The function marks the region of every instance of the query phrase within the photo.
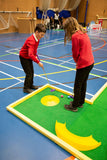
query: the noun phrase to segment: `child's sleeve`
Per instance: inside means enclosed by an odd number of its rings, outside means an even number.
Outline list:
[[[35,55],[35,45],[31,43],[28,43],[28,55],[30,58],[32,60],[38,64],[40,62],[40,58],[39,60],[38,56],[39,55]],[[37,54],[37,50],[36,49],[36,54]]]
[[[79,39],[77,37],[73,37],[72,35],[72,55],[75,62],[76,63],[77,63],[79,55]]]
[[[40,62],[40,59],[38,54],[37,52],[37,57]]]

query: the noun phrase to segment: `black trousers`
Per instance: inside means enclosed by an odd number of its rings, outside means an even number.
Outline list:
[[[77,69],[76,74],[74,86],[74,97],[72,105],[74,108],[78,108],[77,107],[82,105],[82,103],[83,105],[85,101],[85,97],[87,85],[87,80],[90,72],[94,65],[95,64],[93,64],[89,66],[81,69]]]
[[[54,20],[54,24],[55,30],[57,28],[57,24],[59,24],[59,21],[58,20]]]
[[[19,56],[21,64],[26,76],[25,75],[24,88],[25,89],[31,88],[33,84],[33,80],[34,74],[33,64],[32,60],[23,58],[24,57]]]

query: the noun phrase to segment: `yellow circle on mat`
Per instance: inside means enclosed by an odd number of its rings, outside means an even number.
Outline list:
[[[41,100],[41,103],[46,106],[53,106],[57,105],[60,101],[59,98],[53,95],[46,95],[48,96],[44,96]]]

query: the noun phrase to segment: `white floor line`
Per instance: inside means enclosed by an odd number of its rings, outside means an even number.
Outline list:
[[[42,58],[43,57],[55,60],[58,61],[63,62],[61,63],[65,63],[65,61],[57,59],[56,57],[56,59],[51,57],[51,58],[50,57],[39,54]],[[93,70],[97,70],[103,72],[107,72],[107,71],[95,68],[93,68]],[[67,63],[75,65],[75,63],[67,62]],[[18,55],[20,54],[13,53],[12,54]],[[103,79],[105,78],[102,77],[98,77]],[[3,61],[2,63],[4,63]],[[20,70],[22,70],[21,68]],[[59,64],[58,63],[58,65],[59,65]],[[17,69],[17,68],[16,67],[16,69]]]
[[[64,38],[58,38],[60,39],[55,39],[43,42],[40,43],[40,45],[46,43],[47,43],[50,42],[48,43],[52,42],[56,42],[57,40],[57,42],[61,40],[64,40]]]
[[[54,44],[41,47],[38,47],[38,50],[46,48],[55,46],[60,44],[64,44],[64,42],[58,42],[60,43],[56,43]]]
[[[4,62],[0,61],[0,63],[14,68],[22,71],[24,70],[20,68],[9,64]]]
[[[2,71],[0,71],[1,73],[10,77],[19,81],[21,81],[17,83],[8,87],[1,90],[0,91],[1,92],[2,92],[18,84],[23,82],[25,81],[21,80],[20,79],[13,76],[9,74]]]
[[[60,41],[59,42],[61,41],[59,40],[63,40],[65,38],[62,38],[58,39],[56,39],[44,42],[41,42],[40,45],[44,44],[45,43],[51,42],[55,42],[58,41],[56,42]],[[20,50],[22,48],[20,47],[17,48],[6,50],[6,52],[9,52],[13,50]],[[61,43],[65,43],[63,42],[61,42]],[[58,43],[58,44],[59,44],[59,43]]]
[[[23,82],[23,80],[20,80],[20,79],[9,74],[5,72],[1,71],[0,70],[1,73],[8,76],[21,82]]]
[[[67,62],[68,63],[71,64],[75,65],[75,63],[73,63],[69,62],[69,59],[68,62],[67,61],[60,60],[56,58],[57,59],[50,57],[39,54],[42,58],[43,57],[51,59],[62,62],[62,64],[65,63]],[[98,70],[103,72],[107,72],[106,71],[94,68],[92,69]],[[20,55],[13,52],[8,52],[15,55]],[[9,51],[8,49],[7,52]],[[93,46],[93,48],[94,48],[94,47]],[[61,64],[60,63],[60,65],[61,65]]]
[[[49,79],[48,80],[50,81],[60,85],[64,86],[68,88],[72,89],[74,88],[67,85],[60,83],[60,82]],[[23,69],[16,67],[7,63],[1,62],[0,63],[1,63],[5,65],[7,65],[13,68],[23,71]],[[34,76],[37,76],[46,80],[47,80],[46,77],[44,77],[40,75],[34,74]],[[94,95],[87,92],[85,93],[92,96],[94,96]]]
[[[39,45],[38,50],[46,48],[55,46],[60,44],[64,44],[64,42],[58,42],[54,44],[41,47]],[[6,52],[11,53],[13,52],[9,52],[13,50],[6,50]],[[19,50],[19,48],[15,48],[14,50]]]
[[[107,51],[107,49],[100,48],[102,49],[99,50]],[[101,58],[103,58],[102,56]]]
[[[39,55],[42,57],[48,58],[51,59],[58,61],[62,61],[60,62],[65,63],[73,64],[75,67],[75,63],[73,63],[66,61],[60,60],[56,58],[55,60],[55,58],[51,58],[47,56]],[[93,68],[93,69],[103,72],[107,72],[107,71],[95,68]],[[58,64],[56,65],[60,65],[62,64]]]
[[[66,61],[58,59],[59,58],[54,58],[47,56],[39,54],[39,56],[51,59],[58,61],[63,62],[65,63]],[[15,52],[8,52],[14,55],[20,55],[15,53],[13,53]],[[66,63],[73,64],[75,65],[75,63],[68,62]],[[59,63],[58,65],[60,65]]]
[[[46,46],[39,48],[37,49],[41,49],[53,46],[64,43],[62,41],[61,43],[57,43],[52,45]],[[40,55],[40,56],[48,58],[53,59],[57,61],[62,61],[60,62],[65,63],[65,61],[53,58],[51,58],[47,56]],[[69,59],[68,62],[68,63],[76,65],[74,64],[76,63],[73,63],[69,62]],[[10,51],[10,50],[5,51],[10,53]],[[15,52],[15,55],[19,55],[17,54]],[[14,53],[11,52],[13,55]],[[100,68],[99,71],[101,71]],[[41,76],[40,76],[40,77],[44,78]],[[20,67],[19,69],[21,70]],[[103,77],[98,77],[101,78]],[[67,87],[69,88],[68,85]],[[36,76],[38,76],[37,74]],[[45,77],[44,79],[46,79]],[[17,50],[17,49],[16,48],[16,50]],[[10,66],[11,66],[11,65],[10,64]],[[15,66],[14,65],[14,67],[15,67]],[[16,67],[16,69],[17,69],[17,68]],[[93,69],[94,69],[94,68],[93,67]],[[98,70],[98,69],[97,68],[97,70]]]
[[[72,60],[74,59],[72,58],[67,61],[65,61],[59,64],[60,65],[65,64],[63,63],[67,63]]]
[[[62,62],[63,63],[65,63],[65,61],[57,59],[58,58],[54,58],[43,55],[39,54],[42,58],[43,57],[51,59]],[[93,69],[104,72],[107,72],[107,71],[106,71],[99,69],[93,68]],[[67,62],[67,63],[75,65],[75,63]],[[18,55],[20,55],[12,52],[11,52],[11,54]],[[59,64],[58,63],[58,65],[59,65]],[[60,63],[60,65],[61,65],[61,64]]]
[[[64,60],[57,59],[59,58],[54,58],[46,56],[39,54],[42,58],[43,57],[51,59],[62,62],[66,63],[65,62]],[[74,64],[75,66],[75,63],[67,62],[70,64]],[[56,64],[59,65],[61,64]]]
[[[51,58],[47,56],[39,55],[42,57],[48,58],[51,59],[58,61],[61,61],[62,63],[66,63],[66,62],[70,64],[73,64],[75,67],[75,63],[73,63],[66,61],[60,60],[56,58],[55,60],[55,58]],[[93,68],[93,69],[103,72],[107,72],[107,71],[95,68]],[[60,65],[62,64],[57,64],[57,66]]]
[[[96,47],[92,47],[94,50],[99,48],[103,46],[101,45],[100,45]]]
[[[17,85],[18,84],[23,83],[21,82],[17,82],[19,83],[15,83],[15,84],[8,87],[1,90],[0,91],[1,92],[2,92],[12,87]]]
[[[103,72],[107,72],[107,71],[95,68],[92,69],[97,70]]]

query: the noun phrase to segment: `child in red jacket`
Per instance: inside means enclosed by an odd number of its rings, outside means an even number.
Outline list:
[[[90,72],[93,67],[94,63],[94,58],[92,52],[91,43],[89,38],[86,32],[80,24],[79,26],[79,24],[75,18],[71,17],[70,17],[64,22],[63,26],[65,33],[64,42],[66,45],[67,40],[70,41],[72,41],[72,55],[74,60],[76,64],[76,74],[74,86],[74,97],[73,102],[70,102],[70,105],[65,105],[65,108],[68,110],[74,111],[74,112],[78,111],[78,107],[82,108],[85,101],[86,88],[87,84],[87,80]]]
[[[37,49],[39,44],[39,40],[43,37],[44,37],[45,33],[46,33],[46,29],[43,24],[37,24],[33,34],[29,37],[27,39],[21,49],[19,53],[19,56],[22,67],[26,75],[25,78],[23,91],[26,93],[30,93],[34,91],[31,89],[37,89],[37,87],[33,85],[33,80],[34,74],[33,63],[32,61],[36,62],[39,66],[43,68],[43,64],[41,63],[39,58],[37,54]]]

